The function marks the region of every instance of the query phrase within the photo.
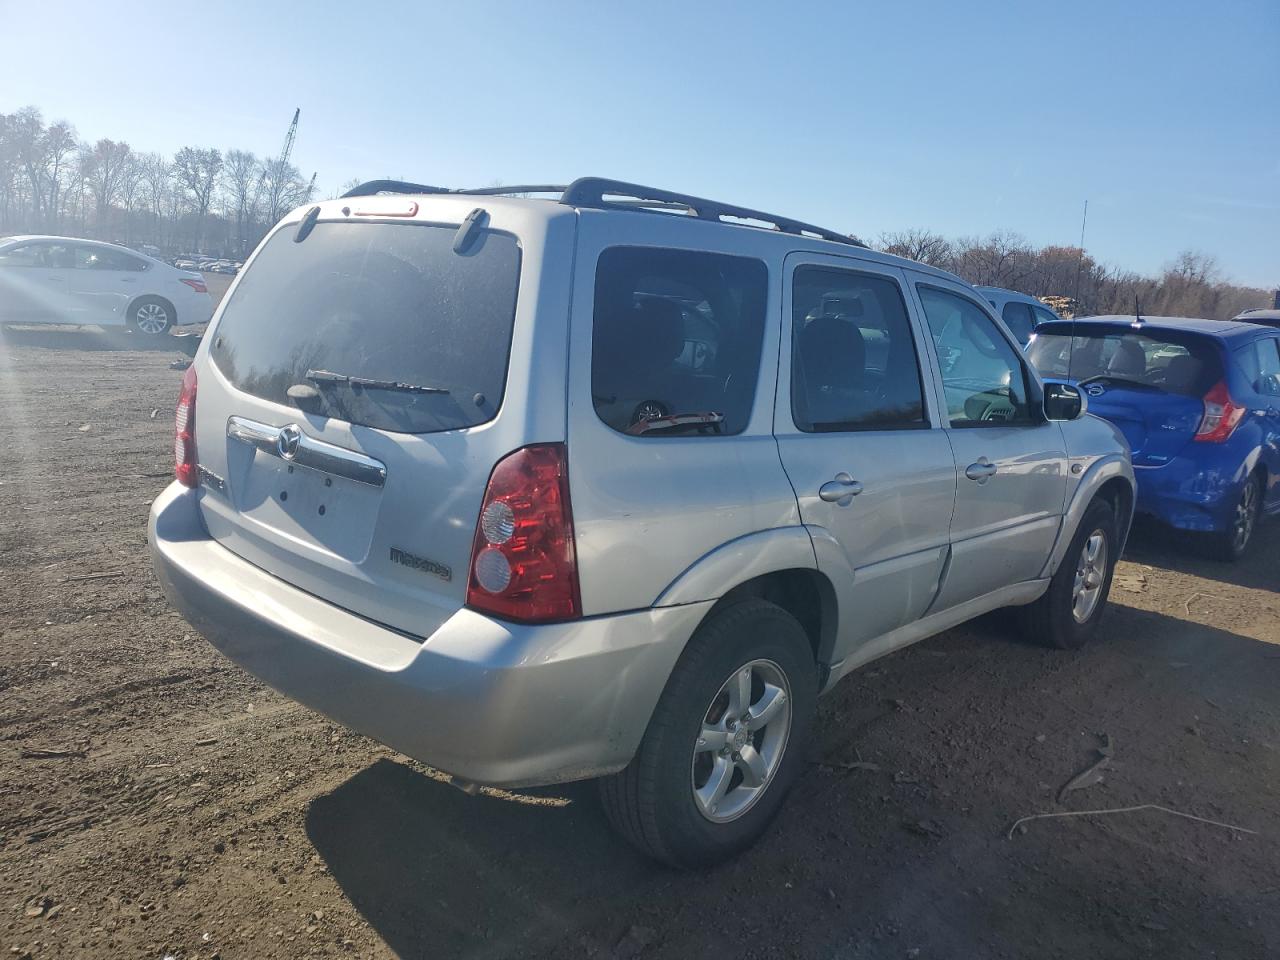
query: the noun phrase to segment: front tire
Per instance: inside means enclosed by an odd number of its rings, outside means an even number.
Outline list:
[[[1252,540],[1261,516],[1262,484],[1260,476],[1255,472],[1246,481],[1233,513],[1230,529],[1210,535],[1209,542],[1212,554],[1217,558],[1229,562],[1236,562],[1244,556]]]
[[[1036,601],[1023,608],[1023,630],[1029,639],[1060,649],[1075,650],[1084,645],[1096,632],[1107,602],[1118,553],[1115,512],[1107,501],[1095,499],[1087,508],[1065,556],[1045,593]]]
[[[804,767],[804,751],[816,707],[818,674],[809,640],[799,623],[779,606],[751,597],[715,613],[699,627],[677,664],[660,699],[636,756],[624,771],[599,782],[603,805],[610,822],[630,843],[649,856],[677,867],[701,867],[728,859],[752,844],[767,829]]]
[[[172,304],[162,298],[156,297],[142,297],[130,304],[126,316],[129,330],[149,336],[162,336],[170,331],[176,320],[176,311]]]

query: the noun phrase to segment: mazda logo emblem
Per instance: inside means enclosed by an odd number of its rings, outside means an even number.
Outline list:
[[[1106,390],[1101,384],[1093,384],[1088,387],[1086,391],[1090,396],[1097,397],[1102,396]]]
[[[293,460],[297,454],[302,437],[302,433],[297,425],[289,425],[280,429],[276,442],[277,453],[285,460]]]

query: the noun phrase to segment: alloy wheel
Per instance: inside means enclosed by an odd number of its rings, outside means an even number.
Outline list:
[[[138,307],[135,313],[135,321],[137,326],[142,332],[153,335],[163,333],[169,325],[168,313],[163,306],[157,303],[145,303]]]
[[[1233,545],[1238,553],[1243,551],[1251,538],[1257,515],[1257,485],[1251,478],[1246,484],[1236,508],[1232,531]]]
[[[1107,569],[1107,544],[1105,532],[1096,528],[1086,539],[1081,551],[1074,580],[1072,599],[1072,614],[1077,623],[1086,623],[1098,606]]]
[[[742,817],[762,796],[779,769],[788,744],[792,720],[790,686],[782,669],[771,660],[757,659],[738,668],[725,680],[704,714],[692,755],[691,787],[695,804],[703,817],[718,824]]]

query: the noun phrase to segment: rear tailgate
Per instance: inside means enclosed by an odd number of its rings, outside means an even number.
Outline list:
[[[489,472],[500,456],[528,442],[563,440],[568,284],[574,222],[566,207],[498,199],[376,197],[322,204],[318,223],[298,242],[297,218],[273,232],[246,267],[216,319],[198,358],[197,443],[203,475],[201,509],[211,537],[272,574],[364,617],[425,637],[464,604],[473,531]],[[487,210],[487,226],[460,254],[452,249],[459,226],[477,205]],[[563,277],[544,277],[547,245],[565,251],[551,261],[565,265]]]
[[[1204,413],[1204,405],[1200,399],[1180,394],[1155,391],[1137,390],[1102,380],[1088,384],[1085,388],[1089,396],[1089,412],[1113,422],[1121,431],[1130,445],[1134,465],[1156,466],[1167,462],[1179,454],[1196,433]]]

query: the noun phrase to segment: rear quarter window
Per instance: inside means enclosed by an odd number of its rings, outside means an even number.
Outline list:
[[[521,252],[514,236],[489,230],[462,255],[451,249],[457,227],[409,223],[319,222],[302,243],[295,242],[293,225],[275,232],[244,273],[215,330],[210,356],[235,387],[266,400],[293,405],[288,388],[308,384],[320,393],[314,403],[323,414],[361,425],[405,433],[438,432],[482,424],[494,417],[503,397],[513,327]],[[438,392],[370,387],[325,377],[322,373],[429,388]]]
[[[597,263],[592,342],[592,397],[599,419],[618,432],[644,437],[711,436],[741,433],[749,418],[758,376],[766,307],[768,274],[763,261],[721,254],[650,247],[613,247],[602,252]]]

